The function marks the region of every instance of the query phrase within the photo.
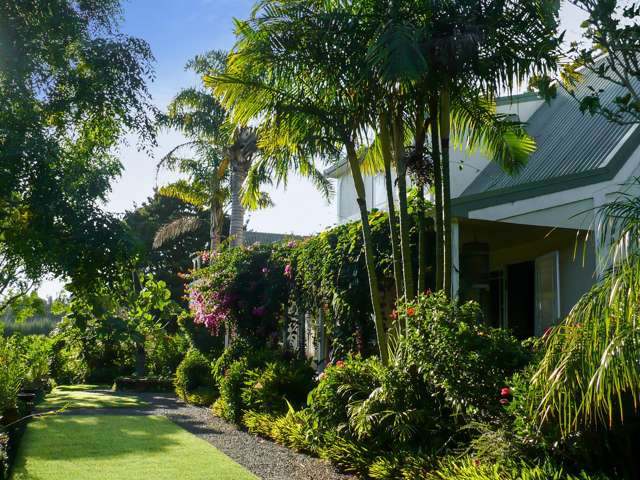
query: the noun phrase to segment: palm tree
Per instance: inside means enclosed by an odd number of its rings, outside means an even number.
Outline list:
[[[187,141],[171,150],[159,163],[157,167],[158,173],[163,167],[187,177],[160,188],[159,194],[178,199],[210,213],[210,235],[209,250],[215,252],[220,244],[224,215],[224,210],[229,194],[228,182],[229,180],[228,167],[229,162],[221,145],[226,141],[228,129],[226,112],[217,100],[204,89],[190,88],[180,91],[169,105],[166,113],[160,116],[159,123],[161,127],[177,129],[187,137]],[[154,241],[154,248],[158,248],[164,243],[199,228],[202,222],[198,216],[185,216],[161,227],[156,234]],[[199,56],[188,62],[186,68],[201,74],[213,68],[219,63],[222,52],[213,51],[205,55]],[[187,156],[180,156],[184,151]]]
[[[398,113],[393,123],[400,125],[405,122],[415,138],[422,138],[424,127],[431,130],[431,154],[434,165],[434,185],[436,201],[436,216],[438,272],[438,287],[451,292],[451,227],[449,150],[451,137],[459,145],[472,143],[498,155],[496,159],[507,169],[514,171],[525,161],[532,148],[532,143],[519,124],[491,113],[490,105],[498,94],[512,91],[530,76],[544,74],[555,67],[557,45],[557,5],[548,1],[514,2],[463,0],[440,2],[423,2],[411,0],[384,2],[371,0],[357,3],[371,6],[367,16],[379,25],[369,50],[369,56],[380,76],[389,85],[387,92],[407,92],[404,102],[409,108],[404,118]],[[462,125],[454,125],[457,115],[454,110],[463,111]],[[485,108],[478,110],[478,98],[486,98]],[[420,108],[428,104],[428,116],[420,115]],[[404,145],[399,144],[393,147],[401,153]],[[462,129],[472,126],[476,129],[473,133]],[[401,163],[397,166],[402,171],[405,166]],[[474,121],[472,113],[480,114]]]
[[[262,156],[252,169],[256,172],[267,171],[279,182],[286,182],[290,169],[308,176],[326,191],[329,187],[326,180],[315,167],[315,159],[320,156],[335,158],[345,154],[353,176],[361,219],[366,263],[371,295],[372,308],[381,359],[386,363],[388,359],[385,322],[383,316],[363,178],[359,152],[367,111],[361,107],[367,102],[366,88],[355,87],[363,64],[362,52],[354,52],[355,45],[347,41],[336,42],[336,38],[343,40],[354,38],[354,26],[335,17],[311,14],[318,5],[313,3],[266,1],[255,11],[249,20],[238,24],[238,41],[230,56],[227,73],[207,79],[209,83],[221,97],[223,104],[232,110],[235,120],[242,125],[257,120]]]

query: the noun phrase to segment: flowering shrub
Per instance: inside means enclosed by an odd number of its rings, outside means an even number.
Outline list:
[[[290,280],[285,274],[287,262],[286,258],[290,249],[285,246],[266,246],[226,249],[210,259],[210,265],[193,273],[190,277],[191,282],[188,288],[189,303],[195,324],[205,326],[213,336],[219,336],[225,327],[235,335],[242,337],[257,337],[266,341],[273,332],[279,331],[278,325],[288,303]]]
[[[402,343],[403,364],[415,366],[422,376],[442,394],[454,412],[469,420],[486,418],[499,413],[501,406],[508,403],[510,391],[505,390],[509,377],[529,364],[533,355],[519,343],[508,330],[491,328],[482,323],[479,307],[472,302],[461,306],[450,302],[443,294],[419,295],[416,301],[399,309],[399,317],[409,325],[409,333]]]

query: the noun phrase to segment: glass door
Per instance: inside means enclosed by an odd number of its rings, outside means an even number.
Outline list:
[[[534,332],[536,336],[542,336],[547,329],[557,324],[560,318],[559,254],[560,252],[556,251],[551,253],[537,258],[535,262],[535,321]]]

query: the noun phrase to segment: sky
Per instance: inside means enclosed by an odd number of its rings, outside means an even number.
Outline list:
[[[255,0],[129,0],[123,2],[123,17],[121,27],[122,33],[147,40],[155,57],[155,80],[148,86],[155,105],[163,110],[180,89],[199,85],[200,79],[192,73],[185,71],[184,66],[188,60],[198,54],[214,49],[229,50],[234,44],[233,18],[247,18]],[[268,190],[275,205],[269,209],[248,213],[248,229],[257,231],[306,235],[319,232],[335,223],[337,216],[335,202],[326,199],[305,179],[292,177],[286,188],[272,188]],[[138,150],[135,139],[129,139],[128,144],[120,147],[118,153],[124,166],[124,174],[114,184],[105,209],[120,213],[140,205],[153,194],[154,186],[166,183],[172,179],[168,174],[161,175],[156,184],[155,166],[165,153],[182,141],[182,137],[174,132],[163,132],[158,139],[158,147],[150,154]],[[582,16],[576,8],[565,1],[560,17],[568,40],[579,39],[580,31],[579,26]],[[39,290],[41,296],[57,295],[63,286],[61,281],[53,279],[44,282]]]

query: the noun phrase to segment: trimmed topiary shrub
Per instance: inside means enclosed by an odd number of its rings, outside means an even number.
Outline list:
[[[190,349],[187,353],[177,369],[174,384],[177,395],[184,400],[193,404],[207,406],[211,405],[217,397],[218,393],[211,370],[211,364],[205,356],[196,350]]]

